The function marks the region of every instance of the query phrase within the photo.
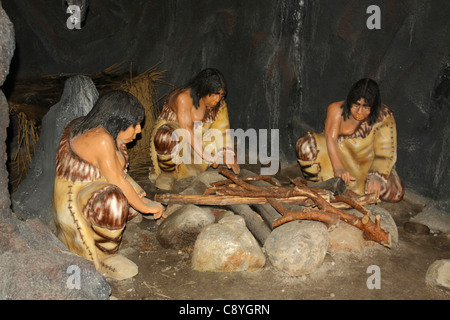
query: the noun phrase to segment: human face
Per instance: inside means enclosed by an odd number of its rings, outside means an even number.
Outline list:
[[[220,88],[219,92],[210,94],[205,97],[205,103],[208,108],[212,108],[218,105],[220,101],[224,100],[225,94],[222,88],[221,90]]]
[[[369,116],[371,112],[371,108],[368,104],[366,100],[363,98],[361,98],[351,105],[351,114],[354,119],[358,121],[362,121],[366,120]]]
[[[137,134],[138,134],[142,131],[140,122],[139,122],[134,126],[132,125],[127,128],[126,130],[120,131],[117,137],[118,141],[120,139],[122,143],[126,143],[124,144],[131,142],[136,139]]]

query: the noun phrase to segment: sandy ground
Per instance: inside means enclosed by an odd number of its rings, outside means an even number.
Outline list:
[[[404,225],[410,218],[422,210],[422,205],[407,199],[395,204],[383,203],[378,204],[390,212],[398,226],[399,236],[398,245],[390,249],[380,246],[366,248],[362,253],[327,253],[322,266],[311,274],[295,277],[289,275],[273,267],[268,259],[265,267],[259,271],[232,273],[198,272],[191,269],[191,253],[161,247],[156,238],[157,223],[153,220],[144,219],[139,223],[129,223],[126,229],[120,253],[135,262],[139,268],[139,273],[133,278],[121,281],[109,280],[112,292],[112,299],[125,300],[419,300],[450,300],[450,291],[443,288],[431,287],[425,282],[425,275],[429,266],[436,260],[450,258],[450,240],[447,234],[421,234],[405,232]],[[374,272],[371,266],[379,267],[380,288],[370,288],[370,284],[377,284],[373,279]],[[140,183],[149,195],[154,191],[150,183]]]

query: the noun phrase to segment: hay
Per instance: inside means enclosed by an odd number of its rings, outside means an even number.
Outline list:
[[[121,89],[134,95],[141,103],[145,109],[145,122],[142,129],[141,138],[136,141],[136,145],[128,151],[130,158],[136,159],[142,157],[150,157],[150,141],[153,125],[158,116],[157,98],[156,100],[157,92],[153,83],[160,82],[163,76],[163,72],[158,72],[153,68],[135,77],[131,77],[123,84]]]
[[[136,96],[145,108],[145,120],[141,136],[129,150],[130,170],[140,175],[139,170],[146,171],[151,164],[150,157],[150,141],[151,131],[158,112],[158,101],[155,83],[168,84],[163,81],[165,71],[157,71],[158,64],[138,75],[133,75],[132,64],[128,69],[122,64],[115,64],[102,71],[91,74],[77,73],[53,75],[49,75],[38,78],[18,80],[15,84],[8,101],[11,116],[17,118],[19,132],[18,137],[18,150],[8,165],[10,176],[10,191],[14,192],[21,181],[25,178],[34,153],[35,146],[38,140],[42,118],[51,107],[60,101],[66,80],[71,76],[80,75],[90,76],[100,95],[113,90],[124,90]]]
[[[24,112],[17,112],[14,108],[18,122],[18,143],[17,150],[8,167],[10,168],[10,184],[12,187],[12,192],[14,192],[19,184],[26,176],[28,172],[30,163],[34,155],[35,147],[38,140],[38,131],[35,119],[28,119]]]

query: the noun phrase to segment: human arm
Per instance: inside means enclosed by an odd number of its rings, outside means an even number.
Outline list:
[[[131,185],[135,191],[141,199],[145,197],[146,195],[146,193],[144,189],[128,174],[126,175],[126,179]]]
[[[128,203],[136,210],[144,214],[153,214],[155,219],[160,218],[163,213],[163,208],[161,204],[144,198],[145,194],[141,188],[137,189],[134,181],[124,173],[122,164],[120,163],[115,144],[111,136],[105,132],[96,135],[90,142],[94,147],[90,149],[94,163],[99,169],[103,177],[110,183],[115,185],[121,189],[127,199]]]
[[[186,130],[187,134],[182,136],[187,139],[187,141],[197,154],[201,156],[202,159],[209,163],[215,163],[217,158],[212,156],[203,149],[202,142],[195,135],[194,121],[192,111],[195,108],[192,102],[192,98],[190,97],[189,93],[185,91],[180,93],[175,97],[174,102],[174,107],[180,129]]]
[[[324,132],[328,153],[329,158],[332,165],[335,177],[341,177],[344,181],[347,185],[348,184],[356,179],[345,169],[339,156],[337,142],[340,130],[340,127],[343,120],[342,115],[342,110],[339,103],[333,103],[328,106],[327,113],[325,124],[325,128]]]
[[[218,151],[218,156],[221,161],[224,164],[236,174],[239,174],[240,170],[240,167],[237,161],[236,155],[234,151],[234,145],[233,140],[230,133],[230,126],[229,121],[228,110],[227,105],[225,101],[221,101],[221,105],[218,111],[217,117],[215,121],[211,124],[210,130],[216,130],[221,133],[216,137],[214,142],[215,146]],[[217,167],[219,162],[213,163],[213,168]]]
[[[382,183],[387,183],[397,158],[397,135],[395,119],[389,108],[384,107],[385,117],[379,122],[375,124],[373,130],[374,137],[373,141],[374,159],[368,173],[366,181],[366,193],[375,193],[379,195]]]

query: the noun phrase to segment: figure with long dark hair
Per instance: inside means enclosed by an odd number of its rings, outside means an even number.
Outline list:
[[[124,279],[136,275],[138,271],[137,267],[133,262],[118,254],[119,247],[127,221],[137,217],[139,213],[153,215],[156,220],[163,214],[163,208],[161,204],[145,198],[145,192],[127,173],[128,160],[126,144],[132,142],[141,131],[141,123],[144,118],[144,108],[136,97],[124,91],[113,91],[102,95],[87,116],[73,120],[64,131],[56,156],[56,175],[53,196],[53,208],[58,237],[69,250],[94,262],[97,269],[106,276],[117,279]]]
[[[150,172],[150,180],[155,182],[157,188],[170,190],[176,180],[196,175],[204,171],[211,165],[215,167],[223,163],[232,169],[235,173],[239,173],[239,166],[235,160],[233,144],[226,129],[230,129],[227,105],[225,101],[227,93],[227,85],[224,77],[218,69],[209,68],[201,71],[186,85],[172,91],[166,98],[162,109],[153,129],[151,140],[151,153],[153,166]],[[183,155],[183,160],[178,161],[173,157],[179,155],[181,150],[188,153]],[[214,139],[207,134],[215,133]]]
[[[332,103],[328,106],[324,134],[309,133],[299,138],[296,145],[297,157],[303,174],[306,179],[312,181],[326,180],[335,177],[341,177],[351,190],[361,195],[366,194],[373,194],[375,198],[393,202],[401,201],[404,194],[404,186],[395,169],[395,164],[397,157],[397,138],[396,125],[392,110],[382,102],[378,85],[373,79],[365,78],[356,82],[351,88],[347,96],[346,100]]]

